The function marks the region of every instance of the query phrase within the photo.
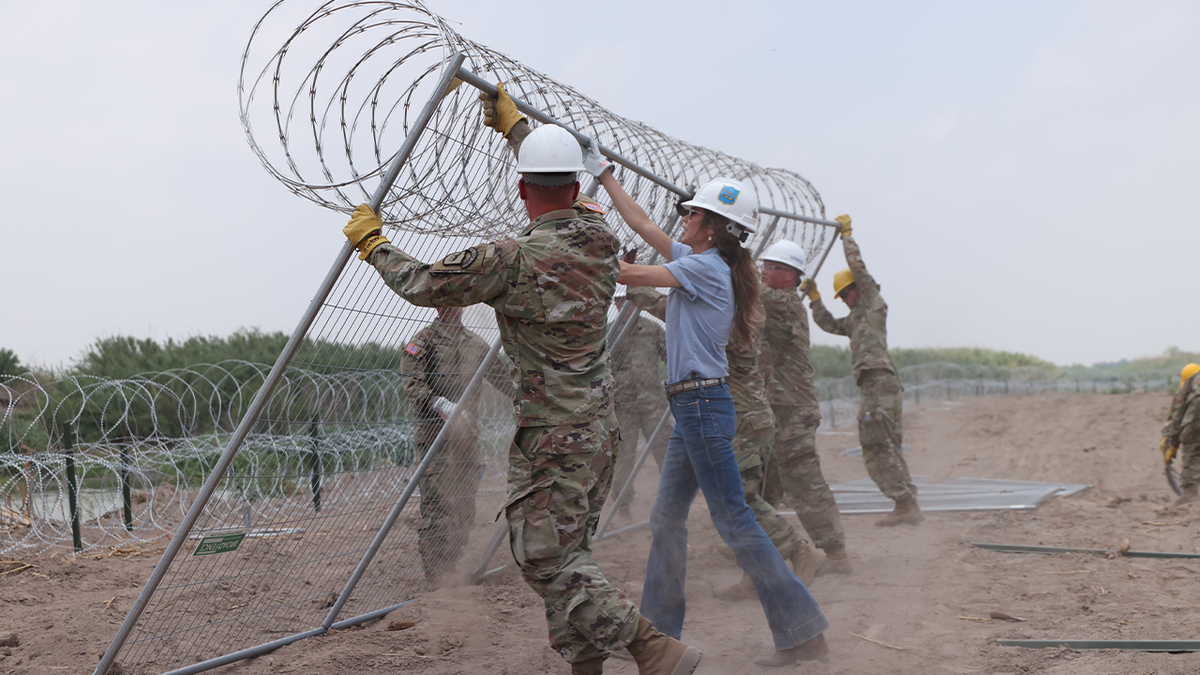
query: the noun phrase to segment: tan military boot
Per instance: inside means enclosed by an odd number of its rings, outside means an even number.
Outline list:
[[[713,589],[713,596],[719,599],[729,601],[736,601],[750,599],[752,598],[757,599],[757,593],[752,578],[744,573],[741,580],[727,587]]]
[[[911,497],[907,497],[896,501],[895,506],[893,511],[874,523],[878,526],[893,526],[901,524],[918,524],[924,520],[924,516],[915,498]]]
[[[754,664],[767,667],[783,667],[804,660],[824,660],[829,651],[827,644],[822,633],[801,644],[787,650],[777,650],[771,654],[756,658]]]
[[[604,657],[598,657],[581,662],[572,664],[571,675],[602,675],[603,669]]]
[[[648,619],[641,616],[635,639],[626,646],[626,650],[633,656],[638,666],[638,675],[689,675],[693,673],[701,658],[701,653],[695,648],[687,645],[656,630]]]
[[[1183,487],[1181,496],[1173,503],[1176,505],[1183,505],[1200,501],[1200,485],[1189,485]]]
[[[825,558],[824,554],[811,546],[806,540],[801,539],[796,541],[789,557],[792,563],[794,573],[806,587],[811,586],[824,562]]]
[[[852,567],[843,544],[831,544],[825,551],[825,558],[823,563],[817,572],[817,576],[828,574],[852,574]]]

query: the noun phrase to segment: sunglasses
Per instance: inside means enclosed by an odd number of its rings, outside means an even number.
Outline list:
[[[675,203],[675,210],[680,217],[685,219],[694,214],[698,215],[703,214],[701,210],[694,207],[686,207],[682,205],[682,201],[687,201],[690,197],[686,199],[681,199]]]

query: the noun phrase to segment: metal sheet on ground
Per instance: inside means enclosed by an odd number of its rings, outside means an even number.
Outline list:
[[[1091,485],[960,477],[952,478],[934,484],[929,476],[911,476],[918,489],[918,500],[923,511],[1026,510],[1036,508],[1039,503],[1052,496],[1067,496],[1087,489]],[[890,513],[894,506],[892,500],[883,495],[870,477],[830,486],[842,514]]]
[[[857,446],[843,451],[839,454],[843,456],[852,457],[862,457],[862,446]],[[912,450],[911,446],[907,444],[902,444],[901,447],[902,452],[908,452]]]
[[[1002,646],[1012,646],[1036,649],[1065,647],[1077,650],[1108,649],[1119,649],[1145,651],[1170,652],[1179,652],[1200,651],[1200,641],[1194,640],[1075,640],[1071,639],[1055,640],[1034,640],[1030,639],[1016,640],[999,639],[996,643]]]

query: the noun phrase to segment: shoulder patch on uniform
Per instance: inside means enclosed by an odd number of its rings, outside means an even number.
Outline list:
[[[422,347],[418,345],[413,342],[409,342],[404,349],[408,353],[414,356],[418,356],[422,349]]]
[[[605,210],[599,203],[583,197],[578,197],[574,205],[578,208],[586,209],[601,215],[605,215]]]
[[[489,249],[490,244],[482,244],[446,256],[440,261],[430,266],[430,273],[481,273],[484,259],[494,257],[494,248]],[[484,249],[483,256],[480,249]]]

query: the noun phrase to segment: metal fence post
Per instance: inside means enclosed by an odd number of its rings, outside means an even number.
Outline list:
[[[68,500],[72,530],[73,545],[76,553],[81,552],[82,546],[79,515],[78,510],[78,490],[76,480],[74,457],[74,447],[76,439],[74,425],[69,421],[64,423],[63,440],[68,488]]]
[[[123,512],[125,528],[127,532],[133,532],[132,515],[131,490],[129,478],[129,452],[128,445],[122,444],[120,451],[121,467],[119,474],[119,480],[121,485],[122,495]]]
[[[321,511],[321,481],[323,473],[323,464],[320,456],[319,441],[319,414],[314,412],[310,426],[310,483],[312,495],[312,502],[315,513]]]

